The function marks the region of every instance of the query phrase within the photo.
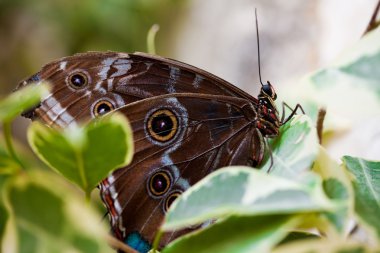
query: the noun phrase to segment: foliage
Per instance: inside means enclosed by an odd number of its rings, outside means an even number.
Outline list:
[[[14,177],[9,183],[6,188],[6,195],[12,218],[9,222],[16,232],[18,252],[76,252],[113,252],[104,241],[107,232],[106,228],[99,223],[99,216],[94,214],[93,210],[86,206],[81,199],[57,187],[57,185],[63,185],[57,178],[46,173],[33,173],[26,175],[19,175]]]
[[[131,162],[133,152],[132,131],[125,117],[116,113],[113,117],[105,117],[92,122],[84,127],[79,128],[67,129],[62,132],[58,130],[45,126],[41,123],[35,121],[30,127],[28,133],[28,139],[34,151],[39,157],[43,161],[60,173],[65,177],[82,188],[88,196],[100,181],[107,176],[110,171],[123,166]]]
[[[2,241],[1,249],[5,252],[15,251],[21,252],[112,252],[105,239],[108,232],[105,226],[100,224],[101,216],[95,212],[94,208],[83,202],[76,192],[56,174],[28,166],[19,159],[14,151],[12,142],[8,132],[4,131],[5,137],[7,141],[8,153],[0,149],[0,211],[0,237]],[[49,165],[68,179],[81,187],[88,197],[97,184],[111,171],[120,166],[125,166],[131,161],[133,150],[131,129],[125,118],[117,114],[110,117],[106,117],[83,126],[70,129],[66,131],[59,131],[36,122],[29,127],[29,142],[38,156]],[[0,116],[6,130],[14,117],[21,112],[33,106],[46,94],[47,87],[38,85],[24,88],[1,101]]]
[[[355,205],[355,211],[358,218],[362,220],[369,228],[373,229],[379,239],[380,237],[380,221],[379,217],[380,209],[380,162],[368,161],[363,159],[347,156],[343,157],[344,165],[353,177],[353,182]]]

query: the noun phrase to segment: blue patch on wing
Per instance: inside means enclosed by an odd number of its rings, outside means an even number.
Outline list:
[[[132,232],[126,237],[125,242],[128,245],[134,249],[141,253],[146,253],[151,249],[151,245],[145,240],[142,237],[138,232]]]

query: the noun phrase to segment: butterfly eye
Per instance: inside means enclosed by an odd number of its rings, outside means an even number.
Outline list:
[[[272,86],[268,80],[267,84],[264,84],[262,87],[262,92],[269,96],[270,97],[275,100],[277,97],[277,95],[274,90]]]
[[[169,209],[171,205],[174,201],[176,198],[180,196],[182,192],[180,191],[175,191],[171,193],[170,194],[166,199],[165,202],[164,210],[165,212]]]
[[[68,78],[68,82],[71,87],[75,89],[80,89],[85,87],[88,83],[88,78],[86,74],[82,72],[78,72],[71,74]]]
[[[175,115],[171,111],[167,109],[162,109],[164,110],[159,110],[155,112],[150,116],[148,120],[148,124],[147,128],[149,133],[152,138],[158,141],[163,142],[167,141],[174,137],[175,133],[177,132],[178,126],[178,121]]]
[[[114,108],[113,104],[110,102],[106,100],[102,100],[98,102],[97,102],[93,108],[93,114],[96,118],[97,117],[101,116],[113,110]]]
[[[151,194],[156,197],[162,196],[164,194],[168,191],[171,185],[171,182],[170,177],[168,173],[164,171],[161,171],[154,174],[150,177],[148,187]]]

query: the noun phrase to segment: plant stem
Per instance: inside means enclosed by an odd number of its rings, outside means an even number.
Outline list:
[[[363,32],[363,36],[367,34],[369,32],[377,28],[380,24],[380,22],[375,20],[377,18],[380,8],[380,0],[379,0],[375,8],[371,18],[364,33]]]
[[[318,112],[317,124],[316,125],[317,133],[319,141],[319,144],[322,144],[323,130],[323,125],[326,113],[326,109],[324,108],[320,108]]]
[[[12,141],[11,127],[11,123],[9,122],[3,122],[3,128],[4,138],[6,143],[6,147],[10,156],[19,164],[22,169],[25,169],[25,166],[17,156],[14,149]]]
[[[160,240],[163,234],[163,232],[160,228],[156,235],[153,242],[152,248],[153,252],[158,252],[158,248]]]
[[[154,24],[150,29],[148,32],[147,37],[147,49],[148,53],[152,54],[156,54],[155,45],[155,37],[159,29],[159,25],[158,24]]]

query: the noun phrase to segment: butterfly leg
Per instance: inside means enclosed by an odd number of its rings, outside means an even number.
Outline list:
[[[283,102],[282,105],[282,109],[281,124],[282,125],[286,124],[297,112],[299,110],[303,111],[302,112],[302,114],[305,114],[304,110],[300,104],[297,104],[294,109],[287,104],[288,103]],[[291,114],[285,119],[285,107],[291,110]]]
[[[273,154],[272,150],[269,144],[267,139],[265,139],[265,146],[269,153],[270,165],[267,171],[268,175],[270,173],[274,163]]]

